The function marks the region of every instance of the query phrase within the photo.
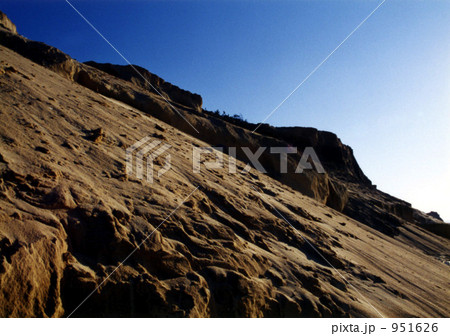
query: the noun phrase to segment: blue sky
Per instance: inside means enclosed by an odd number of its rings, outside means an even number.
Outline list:
[[[435,210],[450,222],[450,0],[388,0],[267,122],[277,126],[288,125],[310,126],[334,132],[347,144],[353,148],[357,159],[367,176],[382,190],[408,201],[423,211]],[[261,122],[381,1],[368,0],[242,1],[235,0],[189,1],[80,1],[73,0],[73,4],[133,63],[143,66],[166,80],[203,96],[205,109],[223,110],[230,114],[241,114],[251,122]],[[0,7],[16,24],[19,32],[31,39],[43,41],[64,51],[80,61],[92,60],[123,64],[123,60],[63,1],[3,1]]]

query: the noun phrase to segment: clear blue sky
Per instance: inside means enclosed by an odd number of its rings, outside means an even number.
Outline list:
[[[450,222],[450,0],[389,0],[267,121],[274,125],[310,126],[337,133],[343,142],[351,146],[363,170],[380,189],[410,202],[423,211],[435,210]],[[230,114],[241,114],[252,123],[262,121],[304,78],[318,64],[375,8],[380,1],[363,0],[247,1],[227,0],[195,1],[82,1],[72,0],[73,4],[133,63],[144,67],[182,88],[202,94],[206,109],[225,111]],[[92,60],[123,64],[125,62],[63,1],[1,1],[0,7],[16,24],[20,33],[32,39],[43,41],[64,51],[80,61]]]

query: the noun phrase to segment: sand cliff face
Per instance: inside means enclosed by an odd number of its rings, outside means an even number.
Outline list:
[[[0,10],[0,26],[5,29],[13,33],[13,34],[17,34],[16,26],[12,23],[10,19],[2,12]]]
[[[200,95],[191,93],[163,80],[163,79],[143,68],[138,66],[133,66],[127,65],[127,66],[108,64],[103,64],[92,61],[84,63],[90,66],[98,69],[115,77],[131,82],[147,91],[163,95],[167,99],[173,102],[198,111],[202,111],[202,98]]]
[[[239,125],[201,111],[201,98],[170,85],[150,73],[144,74],[200,133],[195,132],[165,101],[125,67],[77,62],[59,50],[17,35],[1,15],[0,44],[0,316],[86,316],[380,316],[448,316],[450,305],[448,283],[448,240],[423,228],[444,226],[437,218],[420,213],[405,202],[376,190],[360,169],[350,149],[333,134],[308,128],[275,128],[265,125],[254,135],[250,125]],[[230,174],[227,170],[202,170],[198,175],[192,171],[192,146],[200,147],[209,145],[234,146],[314,146],[328,174],[277,174],[275,161],[269,156],[262,157],[269,173]],[[144,136],[171,144],[172,169],[151,184],[125,172],[125,149]],[[239,171],[246,165],[246,157],[238,153]],[[296,165],[298,157],[292,157],[289,166]],[[92,296],[77,308],[93,290]]]

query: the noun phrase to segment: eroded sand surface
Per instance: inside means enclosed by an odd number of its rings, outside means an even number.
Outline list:
[[[108,99],[24,58],[4,47],[0,47],[0,316],[67,316],[192,192],[188,198],[92,296],[72,316],[324,316],[450,316],[449,267],[435,257],[448,253],[448,241],[412,224],[399,228],[399,235],[389,236],[349,218],[253,169],[249,174],[231,174],[226,170],[192,172],[192,146],[207,146],[207,144],[125,104]],[[146,135],[171,145],[172,169],[151,184],[125,174],[125,149]]]

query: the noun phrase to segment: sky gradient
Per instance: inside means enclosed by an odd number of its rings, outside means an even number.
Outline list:
[[[373,16],[275,113],[267,122],[276,126],[308,126],[336,133],[344,143],[351,146],[362,169],[378,188],[404,200],[423,211],[437,210],[445,220],[450,221],[450,0],[387,0]],[[259,123],[350,33],[381,1],[360,0],[250,1],[224,0],[206,1],[78,1],[71,1],[130,62],[144,67],[168,81],[188,90],[201,94],[207,109],[225,111],[229,114],[241,114],[249,121]],[[19,33],[31,39],[45,42],[62,50],[80,61],[91,60],[121,64],[125,61],[83,21],[65,1],[5,1],[1,2],[0,7],[17,26]]]

